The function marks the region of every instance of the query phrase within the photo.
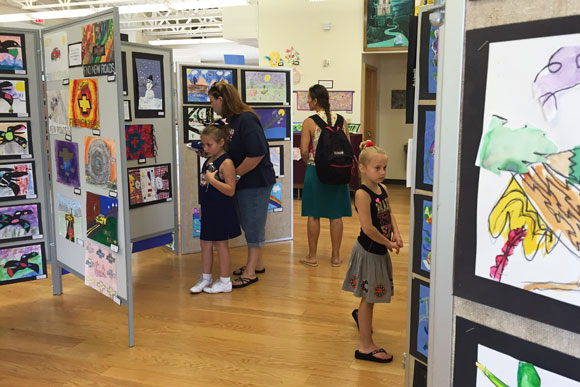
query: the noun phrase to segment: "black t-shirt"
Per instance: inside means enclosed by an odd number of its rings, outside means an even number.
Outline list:
[[[371,217],[373,226],[388,239],[392,241],[392,233],[393,233],[391,217],[391,212],[388,200],[387,192],[383,189],[382,185],[379,185],[381,192],[382,193],[378,195],[364,185],[360,185],[359,189],[366,191],[369,195],[371,199],[370,208]],[[361,228],[359,236],[357,240],[365,250],[375,254],[383,255],[387,253],[388,249],[385,245],[376,242],[366,235]]]
[[[236,189],[252,188],[269,186],[275,184],[275,175],[269,154],[269,149],[262,126],[258,118],[253,114],[249,112],[245,112],[241,114],[233,116],[228,122],[231,128],[228,152],[236,168],[241,164],[246,157],[257,157],[264,156],[260,162],[254,169],[243,175],[236,185]]]

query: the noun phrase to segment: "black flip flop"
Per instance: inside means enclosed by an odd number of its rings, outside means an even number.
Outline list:
[[[243,277],[239,277],[233,281],[232,282],[232,288],[242,288],[254,283],[258,281],[258,277],[254,278],[254,279]],[[241,285],[237,285],[233,283],[233,282],[238,280],[242,283]]]
[[[375,354],[380,353],[382,352],[387,354],[387,351],[382,348],[378,349],[366,354],[358,351],[357,349],[355,352],[355,357],[356,359],[369,361],[383,363],[387,363],[392,361],[393,360],[393,356],[390,357],[392,358],[386,359],[378,358],[374,356]]]
[[[245,272],[246,266],[243,266],[233,271],[232,275],[241,275]],[[266,270],[265,267],[261,270],[255,270],[256,275],[257,274],[261,274],[265,273]]]
[[[358,309],[354,309],[352,312],[352,316],[357,326],[357,329],[359,329],[358,314]]]

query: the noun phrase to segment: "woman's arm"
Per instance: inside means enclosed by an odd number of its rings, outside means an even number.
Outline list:
[[[236,180],[234,164],[230,159],[226,159],[220,166],[219,171],[225,182],[218,181],[215,176],[218,171],[210,172],[206,170],[206,181],[213,186],[219,191],[225,195],[230,197],[235,194],[235,190]]]
[[[355,202],[361,227],[363,231],[369,238],[378,243],[386,246],[390,250],[395,250],[397,254],[400,250],[396,243],[389,240],[373,226],[370,210],[371,199],[369,194],[363,190],[360,189],[356,191],[355,198]]]
[[[235,174],[242,176],[246,174],[255,168],[261,161],[265,156],[260,156],[256,157],[246,157],[238,166],[235,170]]]
[[[310,118],[308,118],[303,121],[301,136],[300,145],[301,156],[304,163],[308,164],[310,153],[310,145],[316,126],[315,122]]]

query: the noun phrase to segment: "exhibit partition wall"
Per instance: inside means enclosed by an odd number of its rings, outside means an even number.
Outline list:
[[[180,254],[200,252],[200,205],[199,200],[200,172],[205,159],[189,146],[200,138],[200,133],[206,125],[221,118],[211,108],[207,92],[215,82],[223,80],[235,86],[244,102],[252,107],[260,119],[269,146],[270,158],[274,166],[276,181],[271,193],[266,226],[266,241],[271,242],[291,239],[293,235],[292,160],[291,128],[292,118],[292,86],[290,69],[283,68],[277,69],[247,66],[214,66],[198,64],[182,64],[178,66],[179,115],[179,141],[180,217]],[[245,238],[241,236],[230,241],[230,247],[245,246]]]

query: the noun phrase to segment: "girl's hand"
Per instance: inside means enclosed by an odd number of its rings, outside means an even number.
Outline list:
[[[400,249],[401,248],[405,245],[404,244],[401,235],[398,232],[394,234],[394,241]]]
[[[390,252],[396,251],[394,252],[397,254],[398,254],[400,248],[397,243],[392,241],[388,241],[386,245],[385,245]]]
[[[215,171],[211,172],[210,171],[206,171],[205,176],[206,181],[209,183],[212,181],[214,181],[216,179],[215,177],[218,172],[216,169]]]

